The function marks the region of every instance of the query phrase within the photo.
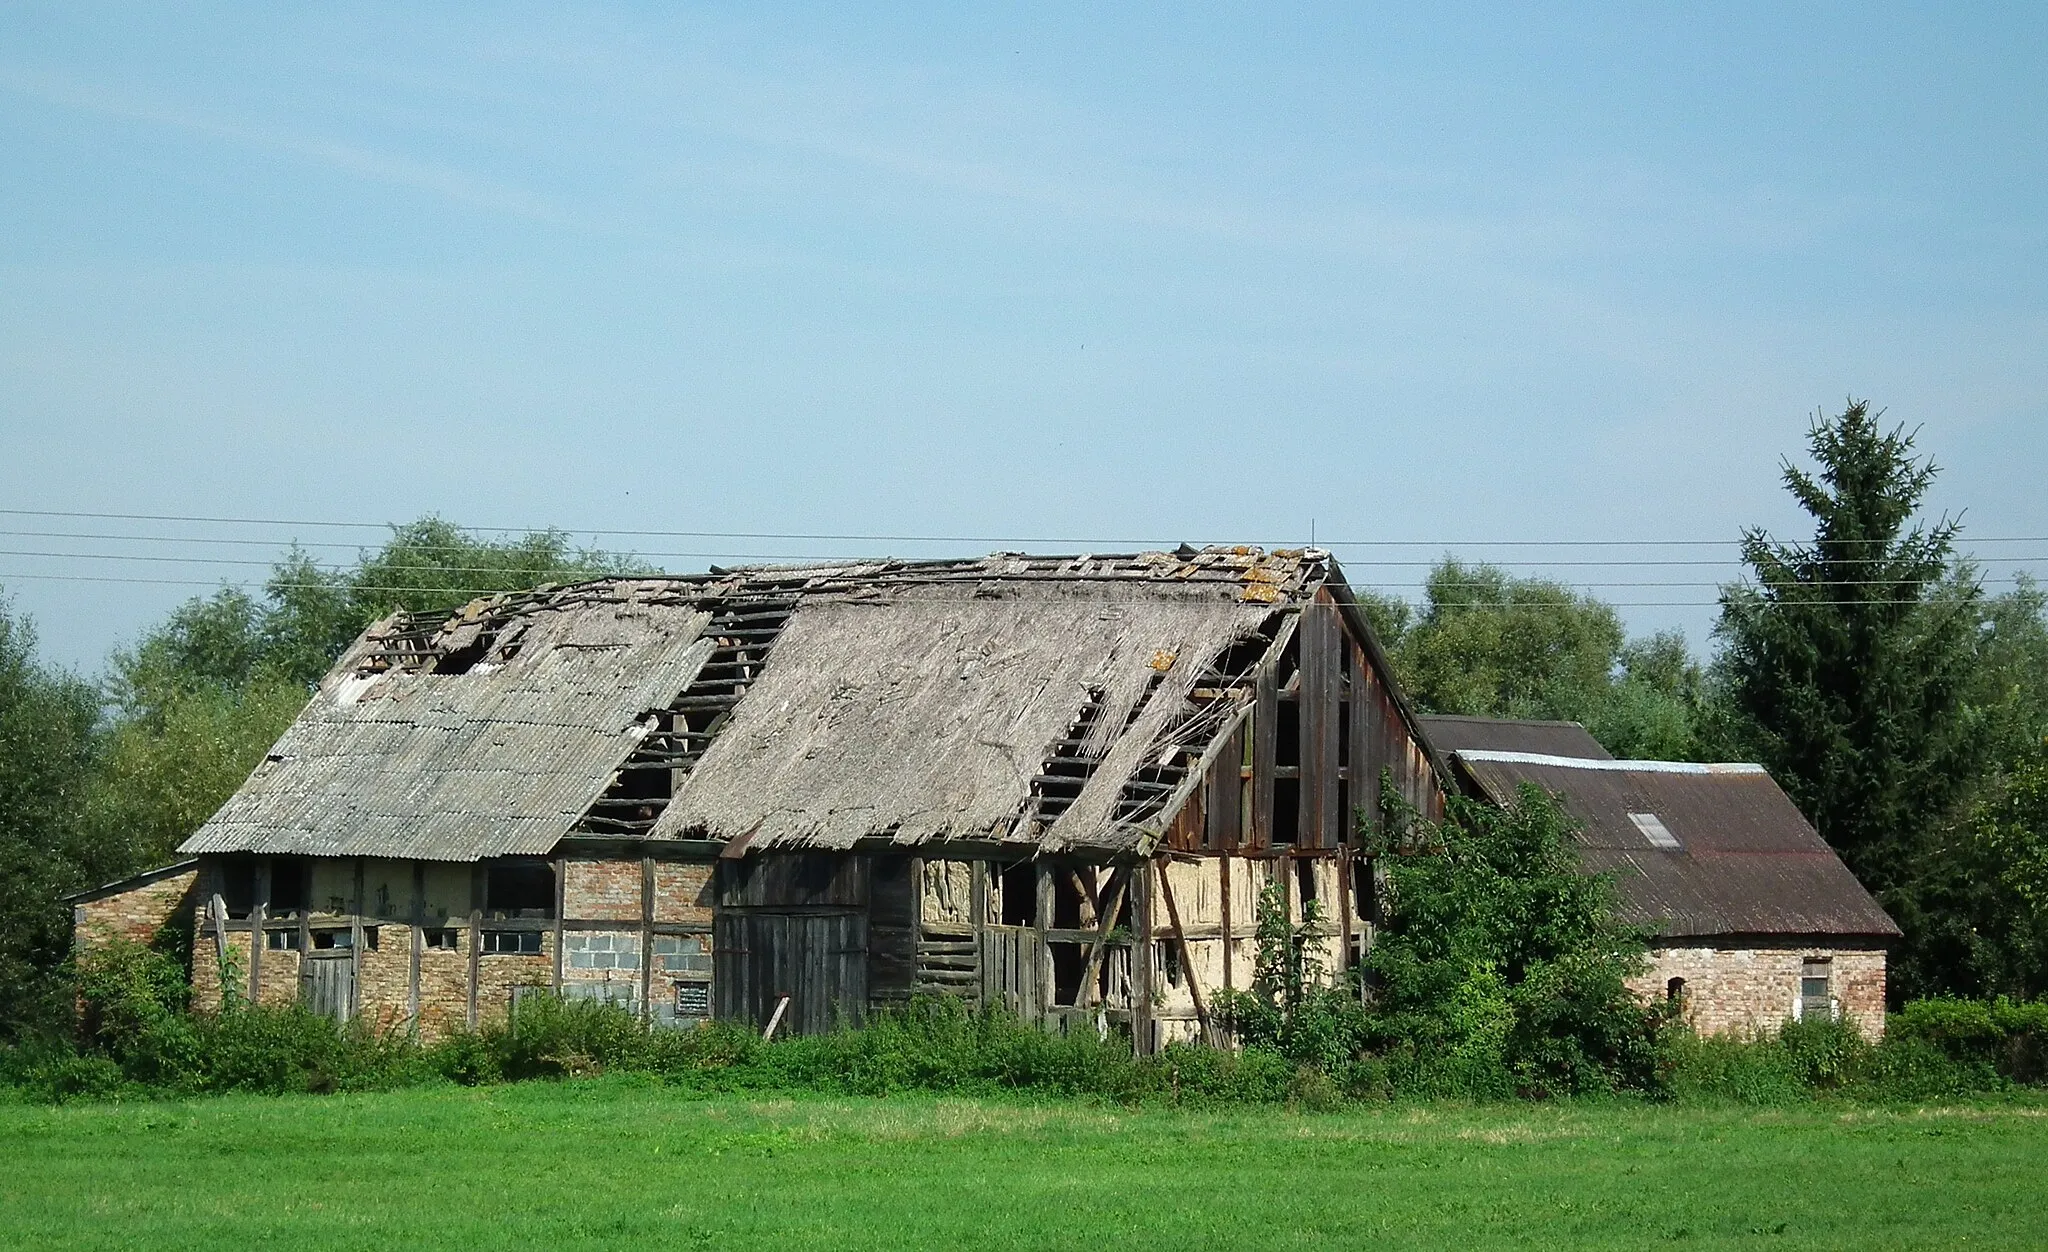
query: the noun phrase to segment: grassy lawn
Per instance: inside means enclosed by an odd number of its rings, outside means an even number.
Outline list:
[[[1418,1107],[1313,1115],[1268,1108],[1197,1112],[943,1099],[684,1099],[642,1082],[612,1080],[318,1098],[221,1098],[188,1103],[50,1108],[0,1105],[0,1247],[198,1249],[538,1248],[1144,1248],[1352,1246],[1472,1249],[1502,1246],[1835,1248],[2041,1246],[2048,1238],[2048,1111],[2036,1105],[1881,1110],[1814,1107],[1785,1111],[1618,1106]]]

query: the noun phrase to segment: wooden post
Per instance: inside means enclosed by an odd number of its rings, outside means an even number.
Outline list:
[[[472,865],[471,880],[471,908],[469,916],[469,944],[467,978],[466,1019],[469,1030],[477,1029],[479,1022],[479,997],[482,911],[486,903],[487,871],[480,862]]]
[[[1204,1042],[1212,1045],[1215,1041],[1210,1019],[1201,995],[1197,978],[1171,886],[1171,859],[1162,859],[1159,864],[1158,875],[1163,901],[1166,906],[1180,965],[1189,990]]]
[[[1301,799],[1304,845],[1324,850],[1339,844],[1338,793],[1340,692],[1343,639],[1335,605],[1324,590],[1304,608],[1301,641],[1302,682],[1300,700],[1303,728]]]
[[[1047,935],[1054,913],[1054,872],[1050,861],[1040,860],[1034,866],[1034,911],[1033,915],[1034,949],[1032,960],[1034,990],[1033,999],[1037,1018],[1041,1023],[1051,1018],[1054,982],[1051,958]]]
[[[1225,993],[1233,991],[1233,959],[1234,939],[1232,927],[1233,917],[1232,910],[1231,853],[1226,849],[1219,856],[1220,896],[1220,922],[1222,945],[1222,980]]]
[[[425,902],[424,895],[424,863],[414,860],[411,867],[410,935],[408,1016],[411,1029],[417,1031],[420,1015],[422,950],[424,943]]]
[[[1084,1006],[1094,1001],[1101,967],[1106,951],[1107,941],[1128,892],[1130,877],[1129,871],[1112,870],[1109,881],[1105,885],[1097,905],[1096,931],[1083,974],[1081,993],[1077,997],[1077,1003]]]
[[[977,998],[979,1007],[985,1010],[993,1004],[989,982],[991,977],[987,949],[987,918],[989,906],[988,862],[974,859],[970,864],[970,908],[977,976]]]
[[[651,999],[654,957],[653,948],[655,897],[655,862],[652,856],[642,857],[640,996],[642,1021],[652,1021]]]
[[[1340,921],[1340,955],[1338,965],[1340,971],[1351,969],[1351,944],[1353,929],[1352,921],[1354,906],[1352,849],[1347,845],[1339,850],[1337,861],[1337,878],[1338,910]]]
[[[254,875],[254,899],[250,915],[252,946],[249,976],[249,1002],[252,1006],[260,1002],[262,956],[266,938],[264,927],[271,890],[271,868],[269,858],[257,859]]]
[[[554,941],[552,983],[552,992],[559,997],[563,984],[564,958],[564,924],[566,893],[566,858],[558,856],[553,860],[554,884]]]
[[[362,953],[365,937],[365,928],[363,922],[366,875],[363,857],[353,858],[352,889],[354,900],[351,910],[350,932],[351,936],[351,980],[348,1013],[351,1020],[361,1012]]]
[[[1154,973],[1152,959],[1154,938],[1152,916],[1152,864],[1148,861],[1132,870],[1136,892],[1133,901],[1133,940],[1131,956],[1131,976],[1133,988],[1132,1020],[1134,1047],[1138,1055],[1149,1055],[1154,1051],[1152,994]]]
[[[1251,848],[1262,849],[1271,846],[1273,833],[1278,706],[1278,689],[1274,669],[1267,665],[1261,667],[1255,679],[1256,702],[1253,717],[1252,825],[1249,842]]]

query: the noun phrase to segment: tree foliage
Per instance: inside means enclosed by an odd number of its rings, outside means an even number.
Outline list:
[[[1955,521],[1909,526],[1938,470],[1931,461],[1915,460],[1913,436],[1900,428],[1885,430],[1867,404],[1853,401],[1839,417],[1815,422],[1808,441],[1818,474],[1786,464],[1783,481],[1816,526],[1812,541],[1786,544],[1755,528],[1743,534],[1743,556],[1754,581],[1723,591],[1719,659],[1736,739],[1773,774],[1867,886],[1895,897],[1907,885],[1918,843],[1962,797],[1985,758],[1981,726],[1968,701],[1977,666],[1982,597],[1975,573],[1954,559]]]
[[[1609,751],[1626,758],[1689,759],[1696,755],[1701,675],[1681,636],[1668,632],[1630,641],[1613,607],[1549,579],[1518,577],[1496,566],[1445,558],[1431,570],[1419,611],[1388,597],[1367,598],[1366,609],[1407,693],[1426,711],[1476,716],[1568,720],[1584,723]]]
[[[29,624],[0,608],[0,1034],[52,1027],[68,1010],[69,998],[53,977],[71,946],[69,922],[58,895],[161,862],[238,787],[304,705],[313,685],[364,627],[398,609],[424,611],[456,607],[479,595],[643,569],[628,558],[573,547],[563,532],[547,531],[502,539],[481,538],[431,516],[393,529],[390,541],[344,568],[326,570],[296,549],[275,566],[260,598],[231,586],[182,604],[130,648],[115,653],[102,688],[39,664]]]
[[[89,683],[39,662],[33,626],[0,600],[0,1039],[47,1027],[62,1016],[66,992],[53,975],[70,947],[69,917],[57,896],[124,867],[82,836],[78,814],[90,783],[98,700]]]

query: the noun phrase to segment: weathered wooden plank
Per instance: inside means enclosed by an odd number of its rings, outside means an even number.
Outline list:
[[[1275,761],[1277,742],[1277,724],[1279,712],[1277,677],[1269,664],[1260,670],[1255,679],[1255,702],[1252,723],[1253,753],[1252,794],[1252,822],[1248,846],[1259,849],[1271,846],[1273,836]]]
[[[1222,942],[1222,981],[1226,994],[1233,989],[1233,953],[1234,945],[1232,927],[1233,922],[1232,911],[1231,853],[1226,849],[1219,856],[1220,902],[1220,934]]]
[[[1338,797],[1340,687],[1342,679],[1342,634],[1335,605],[1324,591],[1304,608],[1300,633],[1302,678],[1300,701],[1302,717],[1302,847],[1332,848],[1339,840]]]
[[[1153,959],[1154,933],[1152,901],[1153,893],[1153,868],[1149,861],[1130,871],[1134,880],[1133,915],[1134,940],[1131,947],[1132,1015],[1134,1049],[1140,1055],[1149,1055],[1155,1051],[1152,998],[1154,973]]]
[[[1230,735],[1208,771],[1205,784],[1207,791],[1204,808],[1205,820],[1205,847],[1219,851],[1236,847],[1241,838],[1240,822],[1244,728],[1241,723]]]

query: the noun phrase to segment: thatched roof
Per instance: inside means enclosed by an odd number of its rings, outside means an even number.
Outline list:
[[[1333,572],[1324,553],[1182,548],[1178,553],[902,562],[737,570],[685,577],[608,580],[476,602],[457,615],[402,616],[368,630],[250,780],[182,849],[457,859],[547,851],[569,834],[741,841],[747,849],[965,843],[1120,854],[1148,848],[1198,779],[1202,763],[1249,709],[1245,670],[1285,643],[1294,618]]]

